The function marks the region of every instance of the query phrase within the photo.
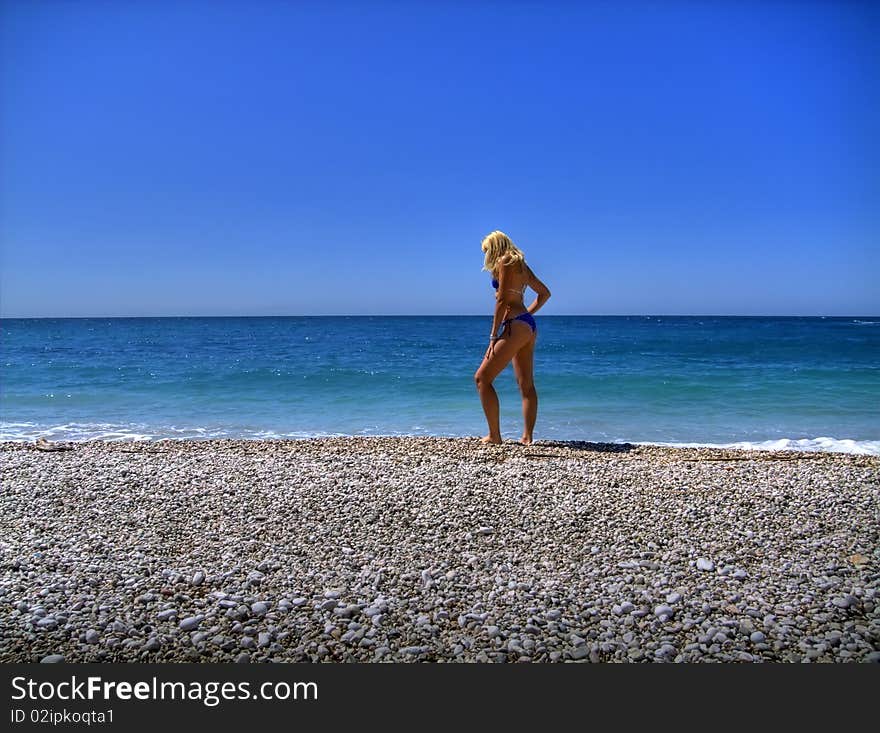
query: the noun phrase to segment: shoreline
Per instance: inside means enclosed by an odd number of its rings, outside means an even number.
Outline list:
[[[481,445],[479,436],[363,435],[322,435],[305,437],[263,438],[227,438],[207,437],[155,438],[139,440],[92,438],[77,440],[49,440],[42,438],[23,440],[0,440],[0,453],[27,450],[41,452],[74,452],[82,449],[124,453],[183,453],[190,451],[222,450],[251,454],[255,451],[275,452],[310,445],[332,448],[335,452],[341,448],[385,448],[399,444],[435,450],[439,447],[460,449],[464,455],[472,455],[474,451],[491,451],[502,452],[496,459],[505,460],[504,451],[509,451],[512,457],[542,454],[543,457],[586,457],[596,454],[629,454],[668,460],[720,460],[789,461],[832,459],[852,460],[855,465],[875,465],[880,471],[880,455],[844,451],[788,448],[750,447],[716,444],[570,440],[540,439],[526,446],[511,438],[505,438],[502,444]]]
[[[534,445],[574,446],[579,445],[605,446],[609,449],[620,446],[635,447],[732,451],[745,451],[759,453],[835,454],[876,457],[880,458],[880,440],[824,437],[812,438],[779,438],[754,441],[734,441],[727,443],[672,441],[630,440],[600,441],[544,439],[537,440]],[[70,450],[80,444],[170,444],[186,442],[229,444],[234,443],[275,443],[326,440],[445,440],[474,441],[480,439],[477,435],[393,434],[366,434],[362,435],[319,433],[304,435],[266,435],[221,437],[214,435],[183,435],[172,437],[147,436],[140,434],[120,435],[112,437],[56,438],[49,439],[44,436],[32,436],[0,439],[0,451],[6,446],[21,445],[33,446],[37,441],[47,441]],[[516,438],[505,438],[503,446],[520,446]]]
[[[449,661],[453,662],[684,661],[880,661],[880,457],[854,454],[538,440],[534,445],[483,446],[477,438],[367,437],[281,439],[182,439],[58,442],[73,450],[41,451],[25,441],[0,442],[3,508],[0,525],[5,560],[0,578],[0,662],[31,661],[61,654],[65,661]]]

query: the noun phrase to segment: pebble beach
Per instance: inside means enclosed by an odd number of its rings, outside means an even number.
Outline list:
[[[0,442],[0,662],[539,662],[878,662],[880,654],[880,457],[833,453],[661,447],[641,445],[540,441],[533,445],[483,446],[476,438],[343,438],[291,440],[230,440],[88,441],[56,444],[68,450],[39,450],[30,442]]]

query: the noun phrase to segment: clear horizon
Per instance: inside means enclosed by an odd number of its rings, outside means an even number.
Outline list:
[[[1,316],[0,320],[63,320],[129,319],[232,318],[451,318],[485,318],[486,314],[469,313],[401,314],[354,314],[338,313],[336,314],[288,314],[254,315],[230,314],[204,315],[194,314],[129,316],[125,315],[47,316]],[[774,318],[783,319],[788,318],[837,319],[880,318],[880,315],[866,314],[843,314],[839,315],[813,314],[714,314],[710,313],[698,314],[663,313],[577,314],[554,313],[540,316],[554,318],[746,318]]]
[[[491,315],[493,294],[478,245],[495,228],[509,233],[554,295],[538,316],[868,317],[880,311],[880,103],[875,88],[880,7],[868,2],[760,3],[513,3],[335,4],[183,0],[175,4],[39,3],[9,0],[0,14],[0,318],[261,317],[359,315]]]

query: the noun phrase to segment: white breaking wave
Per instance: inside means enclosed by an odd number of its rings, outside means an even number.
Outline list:
[[[332,432],[304,431],[279,432],[268,430],[232,429],[223,427],[207,428],[201,427],[183,428],[175,426],[150,426],[146,424],[72,423],[48,427],[26,422],[0,422],[0,441],[21,442],[30,442],[42,437],[48,440],[79,442],[94,440],[135,442],[140,441],[202,439],[232,439],[255,440],[282,439],[301,439],[317,437],[344,437],[344,433]]]
[[[120,425],[109,423],[68,423],[60,425],[47,427],[32,423],[10,423],[2,422],[0,426],[0,440],[17,442],[34,440],[40,437],[50,440],[78,441],[93,440],[106,440],[110,441],[123,440],[150,440],[152,436],[147,432],[143,432],[147,426],[134,424]]]
[[[841,439],[829,437],[795,439],[785,438],[762,441],[744,441],[729,443],[650,442],[646,441],[636,443],[643,445],[653,445],[673,447],[691,447],[726,448],[756,450],[830,452],[863,455],[880,455],[880,441]]]

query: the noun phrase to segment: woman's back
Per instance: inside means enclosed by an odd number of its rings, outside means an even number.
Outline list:
[[[512,305],[520,304],[531,279],[531,271],[523,261],[511,264],[499,263],[499,278],[493,277],[492,285],[498,291],[497,300]]]

